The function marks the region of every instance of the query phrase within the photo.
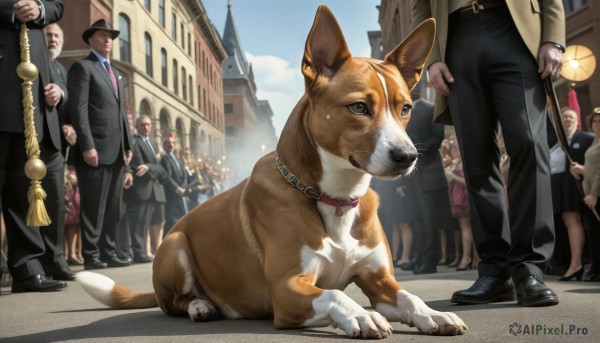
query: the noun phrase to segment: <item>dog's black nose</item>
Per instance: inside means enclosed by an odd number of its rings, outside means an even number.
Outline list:
[[[401,146],[390,151],[392,158],[400,167],[405,169],[410,167],[414,162],[417,158],[418,154],[416,148],[413,146]]]

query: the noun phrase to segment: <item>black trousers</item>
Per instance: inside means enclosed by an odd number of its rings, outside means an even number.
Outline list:
[[[47,195],[45,203],[48,214],[52,221],[48,226],[39,228],[45,244],[45,253],[42,262],[45,270],[50,273],[57,271],[68,266],[64,254],[65,209],[64,192],[64,158],[61,151],[56,150],[50,142],[43,142],[44,149],[42,149],[41,158],[46,165],[46,175],[42,181],[43,188]]]
[[[80,193],[80,221],[82,237],[82,254],[86,263],[95,260],[106,260],[116,257],[116,237],[120,219],[120,209],[123,187],[122,183],[124,168],[121,158],[118,158],[116,162],[111,165],[100,165],[96,167],[89,166],[82,160],[76,162],[76,168]]]
[[[2,211],[5,223],[8,248],[7,264],[14,281],[20,281],[34,275],[45,273],[41,263],[45,250],[43,238],[38,227],[30,227],[25,224],[25,220],[29,207],[27,194],[30,183],[24,172],[24,166],[27,160],[24,145],[24,135],[20,133],[10,133],[0,132],[0,190],[2,197]]]
[[[127,204],[127,209],[121,227],[127,227],[118,233],[118,244],[119,256],[131,258],[147,255],[146,247],[146,243],[149,227],[158,203],[152,197],[146,201],[133,201]]]
[[[450,18],[446,62],[456,81],[450,85],[449,105],[461,152],[470,202],[470,208],[474,238],[481,261],[478,274],[504,278],[512,277],[516,283],[528,275],[533,275],[542,280],[545,266],[553,251],[554,241],[553,216],[546,123],[546,96],[536,61],[524,44],[506,8],[485,11],[466,19],[452,14]],[[495,138],[500,126],[510,160],[508,183],[508,205],[499,166],[500,152]]]

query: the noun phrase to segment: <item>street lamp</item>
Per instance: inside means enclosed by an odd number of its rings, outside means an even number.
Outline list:
[[[265,144],[262,144],[261,147],[262,155],[266,154],[265,153],[266,148]]]

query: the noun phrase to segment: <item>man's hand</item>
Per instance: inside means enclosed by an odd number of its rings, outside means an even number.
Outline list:
[[[431,64],[428,69],[431,83],[434,89],[439,93],[445,96],[449,96],[449,90],[448,83],[453,83],[454,79],[447,66],[444,62],[436,62]]]
[[[83,151],[83,153],[84,161],[89,165],[93,167],[97,167],[98,165],[98,154],[96,149],[94,148],[87,150]]]
[[[577,179],[581,181],[584,170],[584,166],[576,162],[572,162],[570,166],[570,173]]]
[[[65,124],[62,127],[63,136],[69,145],[73,145],[76,143],[77,137],[76,131],[74,129],[72,125]]]
[[[132,152],[131,150],[127,150],[124,155],[124,164],[125,166],[129,166],[130,163],[132,158]]]
[[[39,6],[35,0],[19,0],[14,4],[13,8],[15,19],[21,22],[25,23],[34,21],[38,20],[41,15]]]
[[[540,73],[542,80],[551,75],[552,80],[556,80],[560,75],[563,63],[563,55],[561,50],[553,43],[549,43],[547,42],[542,45],[539,51],[538,56],[538,73]]]
[[[47,104],[52,107],[56,107],[60,101],[63,95],[62,91],[58,85],[54,83],[48,83],[44,88],[44,92],[45,100],[46,104]]]
[[[123,178],[123,185],[124,189],[129,189],[133,184],[133,176],[131,173],[127,172],[125,172]]]
[[[142,165],[140,165],[137,167],[135,175],[138,177],[140,177],[144,175],[148,172],[149,168],[149,166],[144,164]]]
[[[183,197],[185,195],[186,189],[181,187],[178,187],[176,190],[176,194],[181,197]]]
[[[593,209],[596,207],[597,201],[597,197],[592,195],[586,195],[583,200],[586,205],[590,208]]]

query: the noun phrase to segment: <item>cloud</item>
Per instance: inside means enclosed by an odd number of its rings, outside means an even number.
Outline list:
[[[246,52],[246,57],[252,64],[257,90],[257,97],[261,100],[268,100],[274,113],[273,117],[273,121],[278,137],[292,110],[304,92],[304,83],[302,75],[300,71],[300,66],[292,66],[290,62],[279,57],[267,55],[261,55],[255,56]]]

